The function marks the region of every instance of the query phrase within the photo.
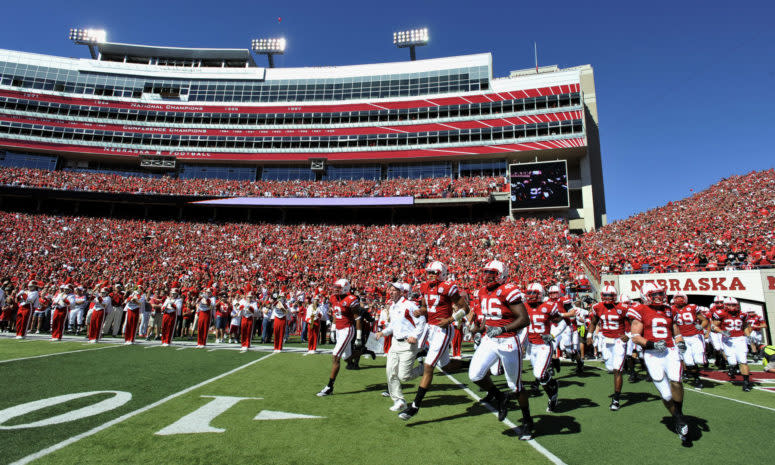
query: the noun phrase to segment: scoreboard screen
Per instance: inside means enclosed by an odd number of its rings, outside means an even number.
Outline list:
[[[569,208],[569,201],[567,171],[567,164],[565,160],[557,161],[516,164],[509,165],[510,191],[510,210],[550,209]]]

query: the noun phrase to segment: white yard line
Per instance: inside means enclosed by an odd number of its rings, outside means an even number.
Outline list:
[[[525,441],[537,451],[543,455],[553,463],[557,465],[567,465],[561,459],[553,454],[533,439],[534,440]],[[440,370],[442,373],[459,387],[464,390],[467,394],[478,402],[482,399],[479,396],[452,376],[444,371]],[[517,426],[507,418],[502,422],[517,432]],[[489,404],[483,403],[481,405],[488,409],[497,417],[498,413],[497,410],[490,406]]]
[[[53,356],[63,355],[76,353],[83,352],[100,350],[118,347],[120,346],[110,345],[112,346],[107,346],[95,348],[60,352],[20,358],[4,360],[0,360],[0,364],[3,363],[26,360],[42,358]]]
[[[20,465],[27,464],[76,442],[93,435],[142,413],[150,410],[171,400],[181,396],[208,384],[221,379],[255,364],[273,355],[272,353],[247,363],[231,370],[170,395],[160,400],[128,413],[89,430],[79,434],[32,454],[12,463],[11,465]]]
[[[716,394],[712,394],[701,390],[689,389],[685,389],[685,392],[692,392],[706,395],[723,399],[755,407],[775,412],[775,408],[768,407],[740,400],[729,397],[723,396]]]

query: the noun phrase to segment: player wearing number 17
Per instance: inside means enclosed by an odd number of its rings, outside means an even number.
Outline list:
[[[454,335],[455,329],[451,323],[464,317],[469,311],[468,303],[460,294],[456,283],[446,280],[447,272],[446,266],[438,261],[433,261],[425,269],[429,280],[421,284],[421,306],[415,313],[416,318],[425,314],[429,328],[427,339],[429,345],[423,368],[423,375],[414,400],[408,407],[399,413],[399,417],[404,420],[408,420],[418,413],[422,401],[433,380],[434,369],[437,364],[443,367],[449,363],[450,357],[449,350],[451,341]],[[453,304],[460,309],[453,313]]]
[[[522,349],[517,335],[520,330],[528,326],[529,320],[523,301],[523,294],[516,285],[506,282],[508,274],[505,264],[494,259],[483,268],[483,286],[478,293],[479,302],[486,329],[486,333],[472,358],[469,368],[469,378],[480,387],[488,392],[488,397],[496,399],[498,407],[498,418],[501,422],[506,417],[508,396],[497,388],[487,375],[492,365],[500,361],[504,369],[507,384],[510,390],[518,395],[518,400],[523,416],[519,436],[523,440],[532,439],[533,420],[530,414],[527,392],[521,382],[522,356]],[[547,368],[551,347],[550,345],[545,357]],[[560,318],[556,311],[554,317]]]
[[[631,330],[633,342],[644,348],[644,360],[649,374],[662,397],[664,405],[674,417],[675,428],[684,446],[690,446],[688,424],[684,421],[682,409],[684,393],[681,381],[682,367],[680,352],[686,352],[686,346],[678,328],[673,319],[672,310],[666,303],[666,293],[664,289],[652,283],[645,283],[642,288],[643,303],[630,308],[626,316],[631,319]]]

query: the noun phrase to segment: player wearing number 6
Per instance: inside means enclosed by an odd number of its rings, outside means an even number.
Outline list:
[[[671,308],[666,303],[666,293],[664,289],[652,283],[645,283],[641,290],[644,302],[629,309],[626,316],[631,319],[631,332],[634,343],[644,348],[644,359],[648,372],[659,392],[665,406],[673,416],[676,430],[684,446],[691,446],[688,436],[689,428],[683,417],[682,407],[684,393],[681,381],[682,367],[680,352],[686,352],[686,346],[678,328],[673,320]]]
[[[629,339],[625,333],[626,311],[616,304],[617,292],[613,286],[605,285],[601,291],[601,302],[594,305],[590,314],[591,324],[587,340],[591,345],[592,335],[598,326],[602,337],[602,355],[605,363],[606,369],[614,374],[614,391],[609,409],[616,412],[620,407],[619,403],[623,380],[622,374],[626,352],[626,345]]]
[[[436,365],[443,367],[449,363],[450,357],[449,350],[451,341],[454,336],[455,329],[451,322],[462,319],[469,311],[468,303],[460,294],[457,284],[446,280],[447,272],[446,266],[438,261],[433,261],[426,267],[427,281],[421,285],[421,306],[415,313],[416,318],[425,314],[428,325],[428,352],[424,362],[423,375],[414,401],[405,409],[399,413],[399,417],[404,420],[408,420],[418,413],[422,401],[432,382],[434,370]],[[460,309],[453,314],[453,303]]]
[[[505,282],[509,274],[504,263],[494,259],[484,267],[482,281],[484,285],[478,292],[479,304],[484,321],[486,332],[472,358],[469,369],[469,378],[483,389],[488,391],[488,397],[495,399],[498,406],[498,419],[502,421],[506,417],[508,397],[506,393],[502,393],[493,383],[488,375],[491,366],[500,360],[504,370],[507,384],[511,392],[516,392],[523,417],[523,425],[519,433],[522,440],[532,439],[533,421],[529,411],[528,395],[521,382],[522,350],[517,334],[530,323],[524,304],[522,292],[515,284]],[[550,349],[545,356],[549,359]]]

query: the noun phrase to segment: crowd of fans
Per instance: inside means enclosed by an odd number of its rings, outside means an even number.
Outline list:
[[[399,178],[384,180],[290,181],[246,181],[211,178],[180,179],[169,176],[153,177],[128,176],[98,171],[87,171],[49,170],[22,168],[1,168],[0,173],[0,184],[10,186],[96,192],[178,195],[217,196],[308,197],[366,197],[413,196],[417,198],[441,198],[486,197],[492,193],[509,191],[504,177],[474,177],[415,179]]]
[[[707,271],[769,267],[775,263],[775,170],[771,169],[738,176],[731,176],[692,196],[608,225],[595,232],[585,234],[579,238],[578,248],[584,260],[591,265],[594,273],[656,273],[686,271]]]

